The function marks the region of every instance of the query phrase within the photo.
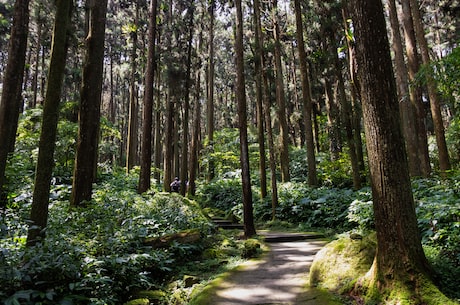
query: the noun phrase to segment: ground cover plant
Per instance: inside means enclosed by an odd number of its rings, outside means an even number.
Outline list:
[[[93,200],[86,208],[69,209],[70,173],[76,128],[72,122],[63,119],[59,128],[57,161],[50,197],[50,215],[46,239],[33,248],[26,248],[27,219],[31,203],[38,126],[39,108],[25,113],[20,125],[16,151],[9,160],[8,207],[0,213],[0,301],[9,304],[122,304],[132,299],[157,297],[159,304],[186,304],[193,293],[193,285],[204,285],[207,280],[248,256],[257,254],[257,241],[245,242],[238,239],[239,232],[221,232],[216,230],[208,217],[213,214],[239,221],[242,217],[241,181],[235,158],[238,147],[234,132],[227,131],[222,134],[228,139],[218,144],[233,151],[214,155],[213,162],[224,162],[215,179],[208,183],[200,179],[196,197],[190,200],[177,194],[161,193],[157,187],[142,195],[137,194],[138,168],[126,174],[124,170],[108,163],[101,164]],[[370,187],[352,190],[348,161],[332,162],[320,155],[318,167],[324,186],[313,188],[304,183],[306,171],[301,168],[301,160],[305,160],[305,150],[293,150],[291,165],[295,169],[291,182],[278,184],[279,203],[276,209],[276,220],[272,222],[270,194],[264,199],[260,199],[256,167],[257,159],[253,153],[253,191],[254,213],[258,224],[278,225],[277,229],[320,230],[333,234],[347,231],[363,235],[373,230],[372,205]],[[417,207],[417,213],[425,251],[436,272],[438,282],[443,292],[452,298],[460,299],[458,288],[460,284],[460,209],[458,205],[460,180],[460,173],[453,171],[445,179],[435,176],[428,179],[413,179],[413,189]],[[145,240],[191,230],[200,234],[199,242],[185,243],[173,241],[166,247],[156,247]],[[110,134],[110,125],[104,127]]]
[[[244,243],[237,240],[238,233],[231,232],[225,237],[219,233],[197,203],[174,193],[153,193],[138,195],[132,184],[137,173],[126,177],[124,173],[112,173],[103,176],[90,207],[79,209],[70,209],[68,205],[69,188],[61,185],[53,190],[56,195],[50,206],[50,219],[46,239],[33,248],[25,248],[26,222],[30,200],[29,196],[17,201],[15,206],[2,215],[0,281],[0,300],[6,304],[122,304],[145,290],[167,290],[166,285],[188,271],[194,273],[198,266],[202,274],[228,263],[231,257],[242,258],[248,250]],[[185,243],[174,241],[166,247],[151,245],[145,241],[170,234],[193,230],[200,233],[200,241]],[[167,305],[168,292],[164,292],[163,297]]]

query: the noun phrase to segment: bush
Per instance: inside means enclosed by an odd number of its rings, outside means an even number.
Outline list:
[[[161,285],[183,261],[188,260],[202,252],[198,245],[193,245],[174,243],[168,249],[155,249],[145,244],[144,240],[148,237],[156,237],[171,232],[194,228],[200,230],[205,237],[210,233],[211,225],[197,204],[178,195],[165,193],[140,195],[134,189],[128,189],[124,174],[113,173],[111,177],[101,183],[94,192],[93,201],[87,208],[70,210],[67,201],[53,200],[50,205],[48,226],[46,239],[33,248],[25,248],[26,218],[21,216],[28,215],[29,198],[24,198],[23,202],[18,202],[18,210],[3,215],[5,226],[2,231],[0,262],[0,300],[10,304],[68,304],[121,304],[130,298],[134,292]],[[69,188],[63,187],[61,193],[70,192]],[[60,196],[67,197],[68,193]]]

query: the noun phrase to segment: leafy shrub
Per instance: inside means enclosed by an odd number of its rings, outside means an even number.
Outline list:
[[[46,239],[33,248],[25,248],[26,222],[22,215],[28,215],[28,198],[24,198],[24,202],[18,205],[18,210],[3,215],[5,226],[2,231],[0,261],[0,300],[12,304],[73,304],[121,304],[130,298],[135,291],[154,287],[162,284],[180,262],[199,254],[201,250],[198,246],[173,243],[169,249],[155,249],[143,243],[145,238],[160,236],[168,232],[175,232],[192,228],[199,229],[204,237],[209,234],[211,225],[196,203],[178,195],[165,193],[141,195],[136,193],[135,188],[128,189],[129,180],[115,172],[110,176],[105,176],[105,180],[95,190],[93,202],[86,208],[70,209],[67,201],[53,200],[50,205]],[[68,197],[71,188],[61,187],[59,198]]]
[[[420,228],[422,235],[422,240],[424,244],[434,246],[442,251],[444,255],[450,257],[456,264],[460,266],[460,207],[458,203],[460,196],[458,192],[460,185],[460,176],[454,176],[449,179],[442,180],[436,179],[421,179],[415,180],[413,184],[414,194],[417,203],[416,208]]]
[[[446,141],[448,145],[449,153],[450,157],[458,163],[460,160],[460,118],[458,117],[454,117],[449,124],[449,126],[446,132]]]
[[[233,178],[216,179],[210,183],[204,184],[199,185],[197,189],[197,201],[201,204],[203,208],[213,208],[221,210],[227,212],[232,210],[236,206],[242,202],[242,186],[240,178],[232,177]]]
[[[369,190],[364,189],[358,192],[349,189],[329,188],[324,187],[318,188],[311,188],[305,183],[293,182],[279,184],[278,192],[279,202],[276,211],[276,216],[277,220],[291,222],[289,223],[301,224],[306,227],[315,228],[333,228],[339,231],[344,230],[356,226],[347,220],[348,208],[351,202],[357,198],[364,200],[368,199],[370,196]],[[268,198],[261,203],[255,205],[255,216],[260,219],[265,221],[271,219],[271,198]]]

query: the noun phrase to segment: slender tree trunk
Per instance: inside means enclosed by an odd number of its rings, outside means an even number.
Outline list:
[[[244,236],[248,238],[256,234],[254,223],[251,184],[250,175],[248,142],[247,127],[247,112],[244,70],[243,34],[243,17],[241,0],[235,0],[236,14],[235,52],[236,62],[236,75],[235,90],[238,109],[238,117],[240,136],[240,158],[242,173],[243,209]]]
[[[155,58],[155,46],[157,14],[157,0],[151,0],[149,8],[148,48],[147,63],[145,74],[145,81],[144,104],[143,114],[142,137],[142,143],[140,171],[138,190],[139,193],[143,193],[149,189],[151,185],[151,177],[152,149],[152,136],[154,92],[154,72],[156,63]]]
[[[11,34],[8,47],[8,61],[4,75],[0,105],[0,208],[6,205],[6,194],[4,194],[3,187],[5,183],[5,173],[8,154],[13,151],[15,141],[20,109],[22,100],[21,96],[26,56],[29,19],[29,0],[16,0],[13,10],[13,23],[11,29]]]
[[[415,128],[416,132],[418,158],[420,162],[419,166],[422,176],[428,176],[431,171],[431,167],[429,158],[427,132],[425,123],[426,117],[426,112],[423,105],[421,91],[420,87],[414,86],[409,86],[410,91],[409,92],[410,100],[416,112],[416,123]],[[420,69],[419,55],[417,50],[415,33],[411,13],[410,5],[408,0],[401,0],[402,8],[402,17],[407,58],[407,63],[409,82],[415,82],[416,74]]]
[[[338,57],[336,44],[334,34],[331,30],[328,30],[329,44],[330,55],[333,56],[332,60],[332,64],[335,75],[335,78],[337,82],[337,98],[341,106],[342,112],[341,118],[345,128],[346,138],[349,148],[349,152],[352,169],[353,181],[353,185],[355,189],[361,189],[361,180],[359,164],[356,152],[354,133],[352,122],[353,118],[353,114],[351,106],[346,96],[344,82],[342,74],[342,68]]]
[[[256,94],[257,116],[258,139],[259,145],[259,156],[260,186],[261,198],[265,198],[267,195],[266,158],[265,149],[265,136],[263,102],[263,89],[262,78],[264,73],[262,64],[263,62],[263,50],[260,26],[260,4],[259,0],[253,0],[254,12],[255,42],[255,66]]]
[[[196,189],[196,179],[198,168],[198,161],[200,132],[201,123],[200,125],[201,117],[200,90],[201,74],[200,68],[196,72],[196,79],[195,102],[195,112],[194,117],[193,136],[191,141],[190,154],[190,173],[188,190],[188,194],[192,196],[195,195]],[[199,46],[201,46],[202,39],[202,35],[200,32]],[[200,47],[197,48],[200,49]]]
[[[407,78],[408,72],[405,63],[401,33],[400,32],[400,27],[395,0],[388,0],[389,12],[392,36],[392,47],[394,54],[395,68],[396,78],[398,87],[399,105],[401,116],[401,121],[406,145],[406,149],[408,156],[409,171],[411,176],[422,176],[422,173],[420,165],[419,152],[418,154],[419,147],[416,129],[416,110],[409,98],[409,86]]]
[[[300,65],[301,74],[302,92],[304,112],[304,121],[306,137],[307,158],[308,174],[308,183],[310,186],[314,186],[318,185],[316,167],[315,150],[312,125],[312,103],[311,92],[308,68],[303,36],[303,32],[301,8],[300,0],[294,0],[296,20],[296,34]]]
[[[174,105],[174,101],[175,97],[173,97],[175,91],[176,91],[174,78],[169,73],[168,77],[169,89],[169,93],[166,102],[165,116],[166,118],[165,126],[164,143],[164,166],[163,189],[168,192],[172,190],[170,184],[172,182],[173,166],[173,131]]]
[[[161,104],[162,106],[160,86],[161,82],[161,76],[159,72],[160,67],[158,63],[156,64],[157,74],[156,72],[157,78],[157,97],[155,109],[155,119],[154,142],[154,162],[156,170],[155,171],[154,176],[156,183],[160,183],[160,176],[161,178],[160,172],[162,156],[163,148],[161,139],[162,135],[161,131],[162,129],[162,119]],[[160,42],[158,38],[158,45]],[[160,39],[160,34],[159,37]]]
[[[273,31],[274,39],[274,50],[276,86],[276,95],[278,106],[278,118],[280,126],[280,154],[281,176],[283,182],[287,182],[290,181],[289,161],[289,132],[286,111],[286,103],[284,85],[282,67],[282,60],[280,36],[279,21],[277,4],[277,0],[272,0],[273,7],[272,12]]]
[[[347,9],[345,4],[342,8],[342,14],[348,52],[348,68],[351,100],[352,124],[354,131],[353,135],[354,139],[356,154],[360,175],[363,181],[366,179],[362,176],[365,171],[365,164],[364,159],[363,144],[361,134],[361,123],[362,113],[361,109],[360,100],[355,72],[356,69],[355,50],[354,44],[352,43],[352,39],[349,34],[351,30],[348,21],[348,15]]]
[[[431,114],[433,120],[439,157],[440,169],[443,172],[450,170],[451,168],[445,136],[445,132],[441,110],[441,103],[435,80],[432,73],[426,73],[427,86],[430,103]],[[417,0],[410,0],[412,17],[414,24],[415,31],[422,57],[423,64],[430,68],[430,63],[429,50],[422,21],[422,19]]]
[[[96,176],[100,121],[100,113],[102,89],[105,33],[107,5],[107,0],[90,0],[90,26],[88,35],[86,38],[86,46],[87,50],[85,62],[83,68],[83,79],[81,95],[79,118],[79,129],[76,154],[71,201],[71,206],[78,206],[90,201],[92,196],[92,184],[95,182]]]
[[[215,74],[214,72],[215,68],[214,41],[214,37],[215,5],[216,7],[215,0],[210,0],[209,8],[208,9],[210,17],[209,34],[209,53],[208,64],[207,87],[207,110],[206,114],[207,120],[207,132],[209,145],[212,147],[210,153],[213,153],[214,129],[214,86]],[[214,163],[211,157],[208,166],[208,175],[207,180],[210,181],[214,178],[215,174]]]
[[[42,46],[43,22],[41,14],[41,7],[39,6],[40,7],[36,10],[37,28],[36,27],[37,35],[37,41],[35,53],[35,59],[34,57],[35,63],[34,70],[32,78],[32,93],[33,91],[32,103],[31,108],[35,108],[37,104],[38,92],[38,80],[40,68],[40,55],[42,50]]]
[[[189,22],[188,26],[189,30],[189,37],[187,51],[187,65],[185,79],[184,106],[183,125],[182,132],[183,136],[182,147],[182,156],[180,174],[180,180],[182,184],[180,189],[180,193],[185,197],[186,192],[188,177],[189,161],[188,163],[189,151],[189,118],[191,77],[192,53],[192,48],[194,28],[193,24],[195,8],[193,2],[189,10]]]
[[[326,76],[324,80],[324,87],[326,98],[326,106],[327,116],[328,122],[327,127],[329,138],[329,148],[331,161],[335,161],[340,159],[340,154],[342,151],[342,141],[340,133],[341,121],[339,115],[339,111],[338,106],[334,98],[331,82],[328,78],[330,76]]]
[[[138,155],[138,117],[139,113],[138,90],[136,82],[137,78],[137,61],[138,29],[139,9],[137,0],[134,2],[136,14],[135,15],[134,24],[135,30],[129,33],[132,39],[131,60],[129,99],[129,109],[128,130],[126,162],[126,170],[127,174],[137,163]]]
[[[54,154],[59,113],[59,107],[66,63],[67,49],[68,31],[70,23],[70,15],[72,4],[72,0],[59,0],[57,4],[53,34],[52,46],[52,50],[48,75],[48,84],[46,90],[43,112],[42,124],[39,145],[39,151],[36,169],[33,197],[30,219],[30,224],[27,239],[27,246],[35,245],[39,240],[45,236],[45,230],[48,218],[48,213],[49,195],[54,164]]]
[[[382,3],[378,0],[355,0],[351,1],[354,10],[353,22],[354,22],[359,72],[361,83],[361,95],[363,103],[363,111],[369,161],[378,249],[371,271],[367,274],[371,286],[381,290],[403,287],[404,291],[414,291],[419,277],[429,273],[429,267],[422,248],[420,234],[418,229],[407,161],[402,133],[400,126],[400,120],[396,86],[393,73]]]

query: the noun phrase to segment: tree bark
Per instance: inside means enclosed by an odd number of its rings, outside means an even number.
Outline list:
[[[443,172],[450,170],[451,166],[446,142],[444,126],[441,111],[441,103],[435,80],[433,77],[433,73],[426,73],[426,79],[428,92],[430,103],[430,108],[434,126],[438,151],[440,170]],[[429,50],[426,38],[418,3],[418,0],[410,0],[411,10],[414,27],[417,39],[421,52],[423,64],[430,68],[430,63]]]
[[[0,208],[6,205],[6,196],[3,192],[3,187],[5,183],[5,173],[8,154],[13,151],[15,140],[22,98],[21,97],[26,56],[29,19],[29,0],[16,0],[13,9],[13,23],[11,29],[11,34],[8,47],[8,61],[4,75],[0,105]]]
[[[378,247],[373,266],[369,273],[370,285],[382,291],[399,286],[414,292],[418,276],[427,275],[430,270],[421,245],[421,238],[418,230],[407,160],[402,133],[400,126],[400,121],[397,95],[382,4],[380,0],[353,0],[354,15],[353,17],[355,32],[362,102],[371,180],[375,223],[377,233]]]
[[[102,89],[105,33],[107,5],[107,0],[90,0],[90,26],[88,35],[86,38],[86,57],[83,69],[83,80],[81,94],[79,117],[79,128],[77,144],[76,157],[73,179],[73,184],[71,198],[71,206],[78,206],[90,201],[92,197],[92,185],[95,181],[96,176],[98,149],[100,122],[100,112]]]
[[[238,108],[238,123],[240,135],[240,160],[242,173],[243,211],[244,235],[247,239],[248,238],[256,234],[254,223],[251,186],[249,160],[248,138],[247,131],[247,117],[245,84],[244,69],[243,34],[243,17],[241,0],[235,0],[236,14],[236,25],[235,40],[236,82],[235,91]]]
[[[394,54],[395,68],[395,72],[398,88],[399,106],[401,114],[401,120],[408,158],[409,169],[410,175],[415,177],[422,176],[421,160],[419,158],[419,147],[416,124],[416,110],[409,97],[409,84],[407,78],[408,73],[404,57],[402,39],[400,31],[400,27],[395,0],[388,0],[389,12],[392,36],[392,47]]]
[[[215,0],[211,0],[208,9],[210,21],[209,30],[209,53],[208,64],[207,87],[207,108],[206,112],[207,126],[208,144],[211,148],[210,153],[214,151],[213,145],[214,137],[214,87],[215,74],[214,72],[215,68],[214,41],[214,37],[215,5],[216,7]],[[210,181],[214,178],[215,174],[214,163],[211,157],[208,166],[208,173],[207,180]]]
[[[192,48],[194,28],[194,16],[195,8],[192,2],[189,11],[189,24],[188,22],[189,36],[187,50],[187,61],[186,68],[184,98],[183,124],[182,132],[183,136],[182,145],[182,150],[181,155],[182,157],[180,167],[181,165],[180,174],[180,181],[182,181],[182,186],[180,190],[181,195],[185,196],[187,187],[189,167],[189,124],[190,98],[191,76],[192,54]]]
[[[263,97],[263,87],[262,78],[264,73],[262,64],[263,62],[263,55],[262,34],[260,22],[260,4],[259,0],[253,0],[254,12],[253,16],[255,31],[255,60],[254,58],[255,66],[255,75],[257,118],[258,138],[259,148],[259,156],[260,186],[261,198],[265,198],[267,195],[267,182],[266,163],[265,144],[264,113],[263,106],[264,102]]]
[[[278,118],[280,126],[280,156],[281,178],[284,183],[290,181],[289,158],[289,132],[286,111],[286,103],[282,67],[280,33],[278,17],[277,0],[272,0],[273,7],[272,20],[273,26],[274,48],[275,70],[276,97],[278,106],[277,113],[278,111]]]
[[[420,87],[414,86],[409,86],[409,96],[416,113],[416,123],[415,127],[417,144],[418,148],[417,148],[420,172],[421,176],[428,176],[431,171],[431,167],[429,158],[427,132],[425,123],[426,117],[426,112],[423,105],[421,91]],[[416,74],[420,69],[419,55],[417,50],[415,33],[411,13],[410,5],[408,0],[401,0],[402,8],[402,17],[404,32],[407,60],[408,76],[411,83],[415,83]]]
[[[151,0],[149,8],[148,48],[147,63],[145,74],[145,81],[144,104],[143,114],[142,137],[140,172],[138,188],[138,192],[142,193],[148,190],[151,185],[151,177],[152,149],[152,136],[154,92],[154,72],[156,63],[155,56],[155,46],[157,14],[157,0]]]
[[[308,183],[310,186],[314,186],[318,185],[316,167],[315,150],[312,125],[312,103],[311,92],[308,68],[303,36],[303,32],[301,8],[300,0],[294,0],[296,20],[296,34],[299,57],[301,75],[302,93],[302,99],[304,110],[304,121],[307,156],[308,178]]]
[[[48,217],[48,213],[49,195],[54,164],[54,155],[59,113],[59,108],[67,54],[68,31],[70,23],[70,15],[72,4],[72,0],[58,0],[57,5],[53,34],[52,49],[45,99],[44,103],[42,123],[39,145],[39,150],[35,176],[32,207],[31,206],[30,223],[27,239],[27,245],[32,246],[39,242],[40,238],[44,238]]]
[[[134,3],[136,13],[135,14],[134,26],[135,28],[130,34],[132,41],[132,47],[130,57],[131,63],[129,91],[129,107],[128,130],[126,161],[126,172],[128,173],[134,166],[138,164],[138,116],[139,116],[138,89],[136,82],[137,78],[136,76],[137,72],[137,52],[138,36],[139,10],[138,3],[136,0]]]

